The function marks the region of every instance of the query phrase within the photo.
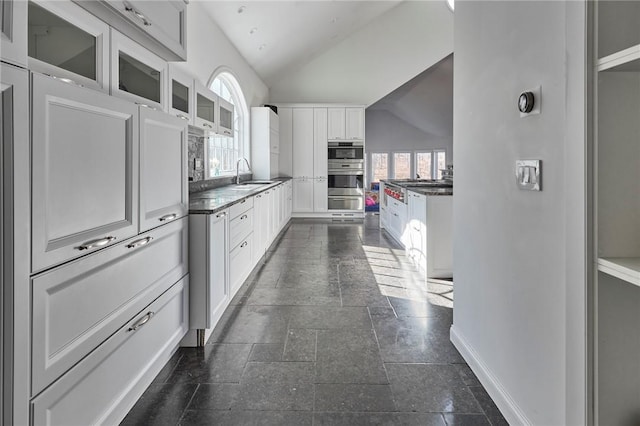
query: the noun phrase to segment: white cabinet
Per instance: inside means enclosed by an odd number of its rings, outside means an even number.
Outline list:
[[[407,235],[405,239],[405,249],[407,257],[411,259],[416,267],[420,268],[423,272],[426,271],[427,261],[427,247],[426,243],[427,237],[427,198],[425,195],[416,193],[411,191],[407,191],[408,207]]]
[[[188,222],[184,219],[154,230],[90,255],[80,260],[63,265],[33,277],[31,281],[33,314],[32,323],[32,394],[36,395],[101,344],[151,302],[188,273]]]
[[[345,120],[346,122],[345,139],[350,140],[364,140],[365,128],[365,112],[364,108],[360,107],[345,107]]]
[[[313,125],[314,115],[313,108],[294,108],[292,113],[293,129],[293,178],[294,182],[293,195],[293,211],[297,213],[312,212],[314,211],[314,166],[313,154],[314,152],[314,129]]]
[[[222,136],[229,137],[233,137],[234,131],[234,106],[229,102],[221,98],[218,98],[219,107],[218,118],[219,116],[218,123],[217,133]]]
[[[32,74],[32,270],[37,271],[80,256],[100,247],[118,242],[138,233],[138,107],[126,101],[37,74]]]
[[[111,94],[138,103],[151,106],[165,111],[168,105],[167,98],[167,85],[168,66],[166,61],[146,49],[137,43],[115,30],[111,30]]]
[[[279,126],[279,145],[278,149],[279,161],[279,171],[281,176],[293,176],[293,120],[292,116],[293,112],[292,108],[286,107],[278,108]]]
[[[29,158],[30,154],[29,133],[29,83],[27,70],[0,63],[0,97],[2,104],[0,111],[0,277],[3,291],[0,292],[0,307],[2,327],[0,327],[0,361],[3,367],[0,371],[0,397],[13,394],[18,403],[11,406],[5,404],[9,398],[0,399],[0,424],[21,424],[28,423],[28,418],[22,409],[26,408],[29,388],[27,380],[11,380],[11,377],[28,377],[30,362],[27,355],[29,320],[29,297],[30,291],[28,277],[30,264],[29,241],[29,230],[31,219],[29,213]]]
[[[328,140],[344,140],[345,138],[346,120],[344,107],[337,107],[332,108],[328,108]]]
[[[252,270],[253,264],[252,250],[253,240],[253,233],[250,233],[230,253],[230,293],[232,297],[242,285]]]
[[[264,254],[270,241],[270,234],[269,230],[270,224],[270,216],[271,212],[270,205],[270,191],[265,191],[254,196],[254,209],[255,213],[254,228],[254,264],[260,260]]]
[[[388,205],[387,207],[389,197],[385,192],[385,186],[384,182],[380,182],[379,185],[379,227],[382,229],[387,229],[389,220],[389,216]]]
[[[638,421],[640,393],[640,304],[640,188],[640,52],[640,34],[637,29],[640,18],[640,2],[594,2],[595,16],[596,53],[594,83],[594,163],[592,167],[595,182],[591,192],[594,196],[594,247],[587,252],[593,253],[593,262],[596,266],[593,291],[593,318],[595,322],[594,385],[595,424],[631,424]]]
[[[23,0],[3,0],[0,9],[0,58],[4,61],[23,67],[27,66],[27,2]]]
[[[328,140],[364,140],[364,129],[365,111],[363,107],[332,107],[328,109]]]
[[[230,242],[229,247],[231,251],[229,255],[230,263],[230,296],[233,297],[253,268],[253,237],[254,223],[253,219],[254,205],[254,198],[252,197],[230,206]]]
[[[69,79],[84,86],[109,92],[109,26],[71,1],[50,1],[32,0],[27,2],[28,12],[27,45],[29,69],[58,77]]]
[[[225,210],[210,215],[194,214],[189,216],[190,232],[189,246],[190,250],[190,319],[189,328],[194,329],[213,329],[230,301],[229,290],[229,210]]]
[[[140,209],[140,233],[181,217],[188,213],[187,159],[187,143],[188,125],[186,121],[162,112],[140,106]]]
[[[116,424],[120,422],[138,398],[169,359],[173,351],[188,328],[188,275],[138,313],[106,341],[32,401],[32,425],[65,425]]]
[[[388,224],[387,231],[398,241],[404,244],[405,243],[404,239],[407,216],[407,205],[403,202],[389,198],[387,206],[388,212]]]
[[[254,179],[270,179],[279,176],[279,117],[269,107],[252,107],[251,112],[251,135],[252,139],[251,148],[252,168]]]
[[[193,84],[195,85],[194,108],[195,114],[194,122],[195,126],[200,128],[208,132],[217,132],[218,114],[218,96],[213,92],[197,81]]]
[[[175,64],[169,63],[168,107],[169,113],[188,122],[190,124],[194,124],[194,119],[195,115],[194,108],[194,78],[176,68]]]
[[[314,142],[313,158],[314,164],[313,168],[314,188],[313,187],[314,209],[315,212],[326,212],[328,209],[328,147],[327,124],[327,108],[314,108],[313,138]]]
[[[179,0],[146,1],[142,0],[105,0],[95,1],[73,0],[77,3],[119,31],[139,43],[165,60],[172,61],[186,60],[186,43],[187,21],[186,2]]]

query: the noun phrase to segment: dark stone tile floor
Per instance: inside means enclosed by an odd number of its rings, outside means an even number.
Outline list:
[[[428,282],[417,272],[398,245],[378,229],[378,216],[368,216],[363,223],[333,223],[325,221],[293,220],[234,298],[205,348],[181,348],[167,364],[123,421],[123,425],[492,425],[508,424],[449,339],[449,329],[452,322],[453,285],[446,282]]]

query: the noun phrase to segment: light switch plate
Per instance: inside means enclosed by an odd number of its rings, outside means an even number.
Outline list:
[[[542,160],[517,160],[515,170],[517,187],[522,190],[541,191],[541,168]]]
[[[203,163],[202,159],[198,158],[194,158],[194,169],[197,170],[201,170],[203,167]]]

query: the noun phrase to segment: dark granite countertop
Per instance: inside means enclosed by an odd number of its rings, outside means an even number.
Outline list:
[[[247,183],[244,182],[239,185],[229,185],[190,194],[189,209],[189,214],[212,214],[225,209],[245,199],[277,186],[292,178],[287,177],[282,178],[274,178],[269,180],[271,183],[260,184],[251,182]],[[259,180],[259,182],[266,182],[267,180]]]
[[[396,185],[417,193],[430,196],[453,195],[453,181],[437,180],[423,180],[401,179],[388,179],[386,180],[382,180],[382,182]]]

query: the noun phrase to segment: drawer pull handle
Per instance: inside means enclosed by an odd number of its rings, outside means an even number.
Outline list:
[[[126,11],[131,13],[140,20],[142,21],[145,26],[150,26],[152,25],[142,13],[134,9],[133,7],[129,6],[125,6]]]
[[[245,242],[244,242],[239,246],[242,248],[246,247],[248,243],[247,242],[246,240]]]
[[[203,125],[202,123],[203,127],[208,127],[212,129],[213,129],[213,126],[207,123],[203,123]]]
[[[222,212],[216,215],[217,218],[223,217],[227,215],[227,212]]]
[[[163,216],[159,218],[159,221],[163,222],[165,221],[169,221],[173,220],[177,218],[177,214],[173,213],[175,214],[170,214]]]
[[[126,244],[126,248],[135,248],[146,245],[147,244],[152,240],[153,240],[153,237],[149,236],[148,237],[141,239],[135,241],[127,245]]]
[[[150,311],[148,313],[128,329],[128,331],[136,331],[147,323],[155,314],[154,312]]]
[[[182,114],[177,114],[177,117],[184,120],[189,121],[189,117],[186,116]]]
[[[243,220],[249,217],[245,214],[246,215],[241,216],[240,220]]]
[[[84,243],[78,247],[76,247],[76,249],[81,251],[103,246],[111,242],[117,238],[113,236],[108,236],[106,237],[89,241]]]
[[[144,103],[138,102],[136,102],[137,105],[141,107],[147,108],[156,111],[158,111],[159,110],[155,107]]]

